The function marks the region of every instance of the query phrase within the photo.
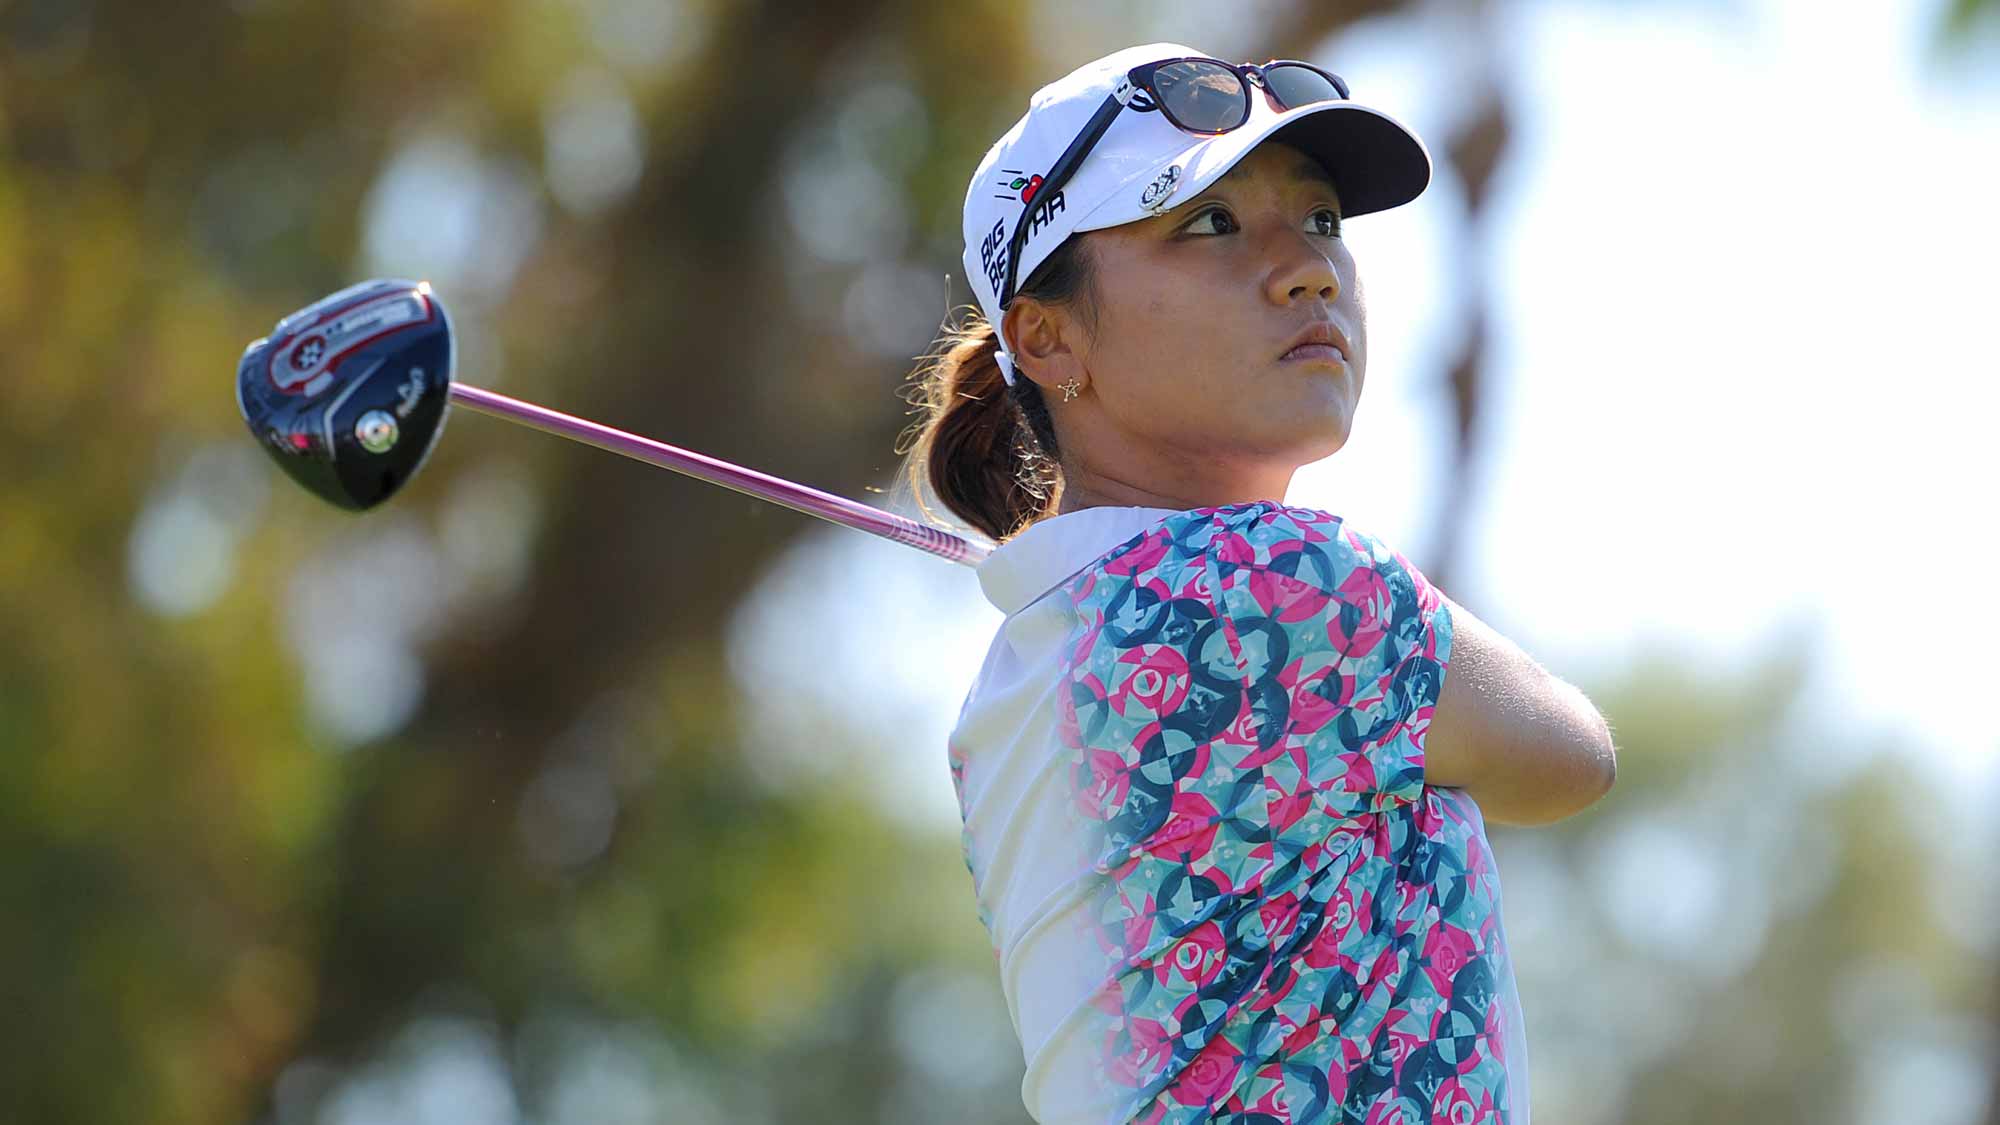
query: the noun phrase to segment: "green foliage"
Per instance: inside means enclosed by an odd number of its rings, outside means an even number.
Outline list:
[[[229,393],[234,356],[280,314],[357,277],[384,169],[430,138],[538,186],[549,108],[576,74],[606,74],[634,103],[646,142],[645,180],[599,213],[572,216],[531,186],[539,230],[484,354],[569,408],[702,439],[720,453],[856,492],[867,454],[893,439],[895,375],[847,346],[822,347],[814,376],[861,388],[810,442],[755,356],[733,345],[789,313],[739,295],[782,290],[780,155],[802,121],[855,88],[857,59],[872,54],[946,121],[990,111],[1014,33],[1010,8],[909,20],[867,4],[689,7],[663,32],[636,6],[579,2],[347,7],[280,3],[192,6],[108,2],[0,6],[0,573],[0,884],[14,924],[0,930],[10,1014],[0,1077],[12,1121],[228,1121],[275,1111],[279,1075],[298,1058],[339,1074],[388,1048],[439,987],[480,996],[509,1026],[555,1004],[643,1019],[690,1050],[732,1056],[746,1039],[774,1057],[822,1020],[825,1056],[864,1031],[825,1014],[842,1003],[877,1005],[901,972],[985,955],[970,914],[954,853],[895,842],[871,814],[764,796],[745,785],[716,651],[733,601],[799,526],[730,498],[460,419],[421,486],[381,522],[355,521],[263,483],[246,491],[226,451],[248,448]],[[525,531],[523,573],[480,595],[477,564],[443,581],[466,605],[415,636],[430,687],[411,726],[353,746],[317,709],[300,575],[345,552],[442,551],[454,489],[503,448],[551,525]],[[633,736],[610,851],[579,864],[534,862],[522,825],[558,734],[610,684],[654,684],[661,717]],[[918,136],[906,174],[935,239],[973,142]],[[829,1083],[820,1092],[868,1117],[873,1093]],[[373,251],[386,272],[421,271],[394,245]],[[686,528],[740,528],[685,552]],[[376,590],[344,612],[395,614]]]
[[[1993,0],[1952,0],[1944,17],[1943,27],[1946,34],[1953,37],[1962,36],[1971,32],[1984,21],[1990,21],[2000,9],[2000,4]]]
[[[1942,776],[1921,748],[1854,730],[1820,730],[1812,707],[1810,644],[1802,638],[1745,670],[1713,671],[1656,660],[1640,662],[1593,693],[1616,731],[1621,775],[1612,793],[1590,811],[1545,831],[1496,833],[1503,883],[1539,908],[1522,927],[1519,900],[1509,912],[1527,1010],[1538,1114],[1561,1120],[1634,1122],[1875,1120],[1891,1107],[1915,1120],[1958,1120],[1983,1097],[1982,1025],[1995,1015],[1988,987],[1993,950],[1950,915],[1973,909],[1958,889],[1983,866],[1976,852],[1953,851],[1931,826],[1952,804],[1911,776]],[[1956,1085],[1917,1089],[1893,1074],[1894,1060],[1933,1052]]]

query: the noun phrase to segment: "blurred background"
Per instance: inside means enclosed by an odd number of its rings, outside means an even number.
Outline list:
[[[1599,807],[1551,829],[1494,831],[1528,1026],[1538,1122],[1995,1122],[2000,747],[1984,694],[1995,675],[1990,442],[2000,15],[1978,0],[912,2],[901,0],[427,0],[407,2],[0,0],[0,1011],[0,1119],[23,1122],[496,1123],[1021,1122],[1020,1060],[960,853],[943,741],[998,620],[970,570],[602,453],[461,411],[420,480],[365,519],[335,511],[287,484],[246,435],[232,399],[236,356],[282,314],[370,275],[429,278],[457,317],[463,379],[894,509],[904,377],[966,288],[956,275],[965,178],[1036,86],[1116,46],[1169,38],[1224,57],[1314,59],[1427,137],[1439,172],[1418,203],[1347,227],[1369,290],[1374,364],[1350,448],[1301,472],[1289,500],[1338,512],[1391,541],[1451,593],[1598,700],[1619,734],[1621,782]]]

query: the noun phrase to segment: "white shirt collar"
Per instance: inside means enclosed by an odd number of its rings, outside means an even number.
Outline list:
[[[989,602],[1011,617],[1112,549],[1181,510],[1144,507],[1094,507],[1042,519],[995,549],[976,570],[982,589]]]

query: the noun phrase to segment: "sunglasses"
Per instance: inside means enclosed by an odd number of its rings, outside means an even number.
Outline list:
[[[1038,226],[1028,220],[1038,202],[1050,199],[1066,184],[1123,109],[1161,113],[1168,122],[1187,133],[1209,136],[1226,133],[1244,125],[1251,116],[1253,84],[1266,91],[1281,111],[1324,101],[1348,99],[1350,90],[1340,77],[1311,64],[1292,60],[1275,60],[1261,65],[1235,64],[1206,57],[1185,57],[1147,63],[1131,69],[1043,178],[1025,207],[1010,240],[1004,283],[999,291],[999,307],[1004,309],[1014,295],[1017,261],[1030,231]]]

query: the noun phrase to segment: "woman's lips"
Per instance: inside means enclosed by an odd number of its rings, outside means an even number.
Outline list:
[[[1335,345],[1319,343],[1308,343],[1294,347],[1280,358],[1287,362],[1297,362],[1318,361],[1346,365],[1346,358]]]

